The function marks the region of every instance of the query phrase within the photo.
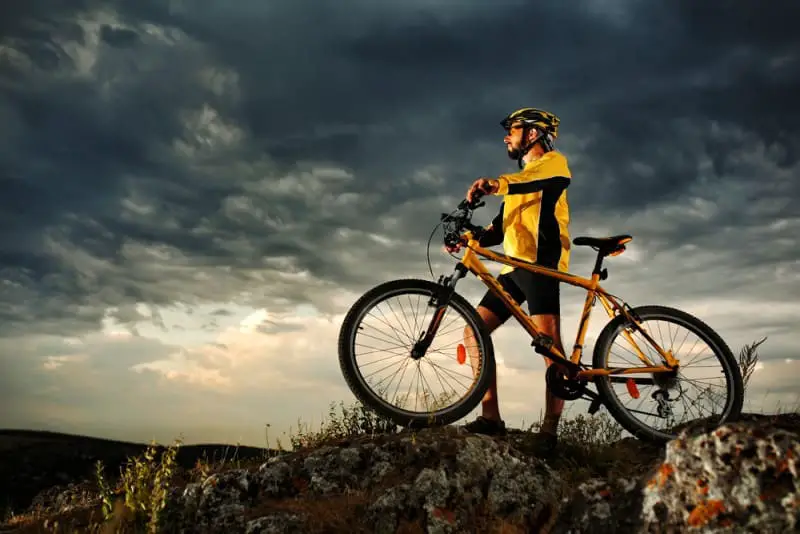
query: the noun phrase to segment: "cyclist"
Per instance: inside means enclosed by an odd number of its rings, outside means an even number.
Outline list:
[[[570,183],[571,175],[565,156],[553,148],[554,142],[558,135],[559,117],[537,108],[522,108],[508,115],[501,123],[506,133],[504,140],[510,158],[517,160],[521,172],[476,180],[468,190],[466,197],[470,202],[477,193],[503,195],[503,200],[498,213],[480,240],[481,246],[490,247],[503,243],[504,254],[566,272],[569,264],[570,244],[568,228],[569,214],[566,189]],[[560,330],[560,290],[559,281],[509,266],[504,266],[498,278],[502,286],[520,305],[527,300],[529,311],[538,329],[552,338],[556,347],[563,352]],[[498,406],[496,378],[482,400],[482,415],[464,426],[467,431],[491,435],[503,435],[507,431]],[[537,436],[545,452],[553,449],[557,442],[557,429],[565,401],[554,396],[548,389],[546,393],[546,411],[541,433]],[[476,308],[491,333],[510,318],[510,312],[495,295],[488,290]],[[470,331],[464,333],[467,347],[474,346]],[[463,244],[448,249],[456,253]],[[553,363],[546,357],[547,366]]]

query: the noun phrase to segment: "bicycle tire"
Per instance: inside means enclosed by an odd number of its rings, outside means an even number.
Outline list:
[[[344,318],[339,334],[338,347],[340,368],[348,386],[360,402],[399,426],[409,428],[419,428],[446,425],[454,422],[464,417],[479,404],[488,389],[495,372],[493,343],[483,320],[472,305],[462,296],[454,292],[450,298],[449,304],[459,312],[475,332],[481,357],[481,372],[471,392],[453,404],[427,414],[417,414],[404,410],[385,401],[376,395],[365,382],[356,364],[354,352],[355,336],[362,319],[370,309],[383,300],[393,296],[413,294],[429,296],[440,290],[440,286],[433,282],[419,279],[400,279],[382,283],[363,294],[352,306]]]
[[[744,399],[744,389],[742,377],[737,361],[726,343],[717,332],[700,319],[684,311],[664,306],[652,305],[644,305],[631,310],[643,321],[662,319],[675,323],[688,329],[709,345],[717,359],[722,364],[725,374],[727,390],[727,398],[724,410],[715,425],[709,430],[735,420],[740,416]],[[677,433],[665,432],[653,429],[641,422],[624,407],[611,387],[609,377],[597,376],[595,382],[599,393],[604,399],[604,403],[612,416],[620,425],[638,439],[662,444],[677,437]],[[607,368],[606,357],[614,340],[621,330],[628,322],[624,315],[619,315],[605,325],[598,338],[593,355],[593,366],[597,369]]]

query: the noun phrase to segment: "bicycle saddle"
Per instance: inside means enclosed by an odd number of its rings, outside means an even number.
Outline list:
[[[573,240],[573,244],[577,246],[588,246],[606,249],[614,249],[632,240],[632,236],[628,235],[614,235],[616,236],[604,237],[597,237],[581,236],[577,237]]]

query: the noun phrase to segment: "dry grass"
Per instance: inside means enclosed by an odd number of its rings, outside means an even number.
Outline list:
[[[757,350],[759,346],[766,341],[767,337],[745,346],[741,349],[738,359],[739,367],[740,367],[745,388],[747,388],[750,378],[755,370],[759,357]]]

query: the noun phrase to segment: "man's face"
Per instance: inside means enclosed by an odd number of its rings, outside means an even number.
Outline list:
[[[506,144],[509,157],[515,160],[519,158],[523,140],[522,136],[523,134],[523,128],[521,123],[515,123],[510,126],[504,139],[504,143]]]

